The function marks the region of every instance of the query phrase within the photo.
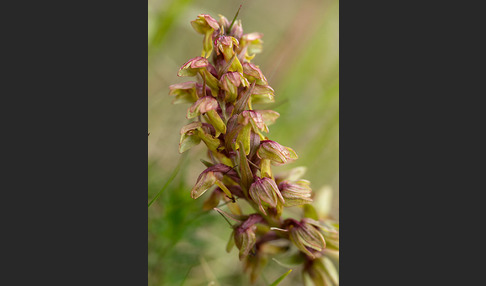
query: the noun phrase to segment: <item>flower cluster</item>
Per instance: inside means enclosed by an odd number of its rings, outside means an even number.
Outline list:
[[[296,160],[298,156],[294,150],[269,139],[265,134],[269,132],[268,126],[275,122],[280,115],[272,110],[254,110],[252,105],[274,102],[274,91],[258,66],[250,62],[262,49],[262,33],[244,34],[240,20],[230,23],[223,15],[216,20],[209,15],[201,14],[191,24],[196,31],[204,36],[201,56],[194,58],[183,64],[178,73],[179,77],[197,77],[198,82],[190,81],[170,86],[170,95],[174,96],[174,103],[190,103],[186,117],[193,121],[182,128],[179,149],[181,153],[202,142],[207,146],[209,161],[203,161],[207,168],[199,176],[191,192],[192,198],[196,199],[212,189],[202,208],[209,210],[226,203],[232,214],[217,210],[236,221],[227,249],[229,252],[234,244],[239,250],[239,258],[243,261],[245,270],[250,274],[251,282],[255,281],[271,255],[282,253],[293,255],[303,266],[303,275],[318,285],[338,284],[326,267],[326,253],[335,255],[338,250],[338,224],[330,224],[318,218],[312,206],[312,192],[309,181],[300,179],[299,168],[284,175],[273,175],[271,165],[282,165]],[[282,217],[284,207],[301,207],[303,216],[300,220]],[[253,209],[253,213],[244,214],[238,200],[245,200]]]

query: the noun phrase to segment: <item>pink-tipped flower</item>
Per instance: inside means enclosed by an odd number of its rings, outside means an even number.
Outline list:
[[[260,146],[257,152],[258,157],[262,159],[268,159],[272,161],[275,165],[279,165],[296,160],[298,157],[294,150],[289,147],[285,147],[274,141],[270,140],[261,141]]]
[[[256,84],[261,85],[268,85],[268,81],[267,80],[259,68],[259,67],[253,64],[248,62],[245,62],[242,64],[243,68],[243,73],[245,77],[249,80],[249,82],[257,81]]]
[[[270,178],[260,178],[256,177],[254,182],[251,186],[249,192],[250,196],[254,202],[258,205],[259,209],[266,215],[266,212],[263,205],[268,206],[275,208],[277,205],[277,200],[279,200],[282,204],[286,202],[285,201],[280,192],[274,180]]]
[[[246,78],[244,78],[242,74],[238,72],[228,72],[224,74],[223,74],[220,80],[221,89],[223,89],[226,93],[226,94],[225,98],[227,102],[234,102],[236,99],[238,95],[238,88],[241,84],[244,88],[249,86],[249,84]]]
[[[217,97],[218,89],[218,81],[216,77],[217,73],[213,65],[211,65],[207,59],[203,57],[197,57],[190,60],[181,66],[178,72],[178,76],[182,77],[191,76],[195,76],[199,74],[204,78],[207,84],[211,89],[213,96]]]
[[[191,119],[196,117],[209,111],[209,110],[213,110],[217,109],[219,105],[217,101],[214,97],[210,96],[206,96],[199,99],[188,109],[187,114],[187,119]]]
[[[191,119],[203,114],[207,114],[207,119],[212,125],[219,133],[215,133],[216,137],[221,133],[226,133],[226,126],[217,111],[219,105],[217,101],[214,97],[210,96],[206,96],[199,99],[188,109],[187,114],[187,119]]]
[[[216,70],[215,69],[209,62],[206,58],[202,57],[198,57],[191,59],[184,64],[182,66],[179,70],[178,72],[178,76],[182,77],[189,76],[195,76],[197,75],[199,71],[208,69],[215,74],[216,74]]]
[[[311,195],[312,191],[310,187],[310,182],[306,180],[300,180],[296,182],[283,181],[279,185],[279,189],[285,201],[284,207],[288,207],[302,205],[311,203],[312,201]]]
[[[175,96],[175,97],[172,103],[176,104],[181,103],[191,103],[195,102],[198,98],[196,91],[196,82],[187,82],[176,84],[169,86],[169,91],[170,89],[169,95]]]
[[[238,53],[248,61],[250,61],[257,53],[261,53],[262,49],[262,45],[263,41],[260,39],[264,36],[263,35],[262,33],[251,33],[247,34],[243,34],[240,40],[240,45],[238,51]]]
[[[217,46],[217,52],[218,54],[222,53],[226,62],[230,62],[232,60],[231,64],[228,70],[229,71],[236,71],[241,73],[243,72],[243,68],[238,58],[237,57],[233,57],[235,54],[234,48],[237,47],[239,43],[237,39],[233,37],[229,36],[221,36],[216,39]]]
[[[196,20],[191,21],[192,26],[198,33],[203,34],[207,33],[209,31],[219,30],[219,25],[217,21],[209,15],[205,14],[201,14],[197,16]]]
[[[253,128],[254,132],[258,132],[258,130],[268,133],[269,131],[267,126],[264,121],[262,116],[259,112],[252,110],[246,110],[242,112],[241,112],[238,117],[238,123],[244,125],[251,124],[252,128]]]
[[[199,14],[196,20],[191,21],[192,27],[199,33],[204,35],[202,57],[208,58],[211,54],[213,49],[212,37],[213,31],[221,29],[217,21],[209,15],[205,14]]]

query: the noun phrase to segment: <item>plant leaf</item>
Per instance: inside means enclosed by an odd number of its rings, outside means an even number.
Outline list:
[[[289,269],[288,271],[281,276],[271,284],[268,286],[275,286],[279,284],[286,276],[292,272],[292,269]]]

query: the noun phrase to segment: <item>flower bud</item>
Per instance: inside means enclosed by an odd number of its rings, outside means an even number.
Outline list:
[[[323,221],[319,220],[319,221],[307,217],[302,220],[309,224],[321,230],[326,241],[326,249],[335,250],[335,251],[339,251],[339,224],[335,222],[329,220]]]
[[[248,62],[244,62],[242,65],[243,69],[243,73],[246,78],[251,82],[256,81],[256,84],[261,85],[268,85],[267,79],[265,77],[259,68],[259,67],[253,64]]]
[[[270,125],[274,124],[277,119],[278,119],[280,115],[278,112],[271,110],[256,110],[258,113],[262,115],[263,120],[267,126]]]
[[[261,222],[262,220],[261,216],[257,214],[252,214],[241,224],[235,228],[233,233],[234,237],[235,243],[239,250],[239,259],[241,260],[245,258],[249,253],[255,244],[256,242],[256,237],[255,233],[256,229],[256,225],[254,224]]]
[[[199,15],[198,15],[196,20],[191,21],[192,26],[198,33],[203,34],[207,33],[209,31],[214,30],[219,30],[219,25],[217,21],[209,15],[205,14],[201,14]]]
[[[199,99],[188,109],[187,114],[187,119],[191,119],[196,117],[209,111],[209,110],[213,110],[217,109],[219,105],[217,101],[214,97],[210,96],[206,96]]]
[[[220,14],[218,16],[220,17],[219,24],[221,28],[224,28],[224,32],[225,30],[226,32],[229,27],[230,23],[226,17]]]
[[[289,227],[289,236],[291,240],[298,249],[313,259],[316,258],[316,252],[321,252],[326,247],[326,243],[323,236],[317,228],[303,220],[299,222],[292,219],[291,218],[292,222]]]
[[[214,136],[218,137],[220,133],[226,133],[226,126],[217,111],[216,111],[219,106],[218,102],[214,97],[210,96],[206,96],[199,99],[188,109],[186,118],[190,119],[194,118],[202,114],[206,114],[208,116],[207,119],[218,132]]]
[[[213,97],[216,97],[218,93],[218,81],[216,77],[217,73],[213,65],[211,65],[207,59],[202,57],[197,57],[192,59],[187,62],[180,68],[178,72],[178,76],[182,77],[191,76],[195,76],[199,74],[204,78],[207,84],[211,89]]]
[[[181,136],[179,146],[179,152],[182,153],[188,150],[194,146],[199,144],[201,140],[196,129],[202,127],[202,123],[200,122],[194,122],[184,126],[181,130]]]
[[[237,72],[229,72],[224,74],[223,74],[220,80],[220,84],[222,89],[227,92],[226,93],[226,102],[234,102],[236,99],[238,95],[238,87],[241,85],[245,87],[249,86],[247,79],[243,77],[241,73]]]
[[[257,53],[261,53],[262,49],[262,45],[263,41],[260,39],[264,36],[263,35],[262,33],[248,33],[250,34],[246,34],[242,35],[241,39],[240,48],[240,53],[244,53],[246,61],[250,61]]]
[[[169,91],[170,89],[169,95],[175,96],[175,98],[172,103],[174,104],[183,103],[191,103],[195,102],[198,98],[196,91],[196,82],[195,82],[189,81],[191,82],[187,82],[176,84],[169,86]]]
[[[205,123],[198,122],[194,122],[184,126],[181,130],[181,135],[179,147],[179,152],[182,153],[186,151],[199,143],[202,139],[211,151],[216,151],[220,144],[220,140],[214,137],[215,132],[214,127],[209,124]]]
[[[202,57],[197,57],[192,59],[191,59],[184,64],[182,66],[179,70],[178,72],[178,76],[182,77],[191,76],[196,76],[201,69],[207,69],[214,70],[214,74],[216,72],[215,68],[210,64],[206,58]]]
[[[234,235],[235,243],[239,250],[239,259],[241,260],[248,255],[251,249],[254,245],[256,243],[255,226],[252,227],[241,231],[238,229],[236,230]]]
[[[310,187],[310,182],[306,180],[300,180],[296,182],[292,182],[284,181],[279,184],[279,189],[285,201],[284,207],[288,207],[300,205],[312,203],[311,194],[312,191]]]
[[[212,49],[213,51],[212,35],[215,30],[219,30],[219,24],[215,19],[208,15],[204,14],[199,14],[196,20],[191,21],[192,27],[199,33],[204,35],[202,56],[207,58],[211,55]]]
[[[298,158],[298,157],[294,150],[288,147],[283,146],[278,143],[274,141],[269,140],[261,141],[260,146],[257,152],[258,157],[262,159],[270,159],[275,165],[279,165],[287,163],[292,161]]]
[[[181,135],[179,146],[179,152],[182,153],[199,144],[201,140],[201,139],[197,134],[193,133],[185,133]]]
[[[206,172],[201,173],[197,180],[197,182],[191,191],[191,198],[196,199],[206,192],[206,191],[216,183],[217,179],[214,173],[214,172],[209,171],[209,172],[204,171]]]
[[[254,90],[253,88],[251,99],[252,103],[256,104],[271,103],[275,101],[274,98],[274,90],[270,86],[256,85],[255,84]]]
[[[321,258],[307,261],[302,273],[305,280],[309,279],[315,286],[339,285],[339,275],[338,271],[333,264],[327,257]]]
[[[241,22],[241,20],[237,20],[234,24],[230,32],[231,35],[237,39],[239,39],[241,38],[243,34],[243,30]]]
[[[191,198],[196,199],[206,192],[209,188],[216,184],[229,196],[232,196],[230,190],[222,184],[223,176],[225,175],[235,180],[239,180],[236,172],[230,167],[226,165],[222,164],[217,164],[208,168],[200,174],[195,185],[191,191]]]
[[[238,40],[233,37],[229,36],[220,36],[216,41],[218,49],[217,52],[219,55],[220,51],[223,55],[226,62],[228,62],[233,59],[233,60],[228,70],[231,71],[236,71],[241,73],[243,72],[243,68],[240,62],[237,57],[232,58],[235,54],[234,47],[239,45],[238,44]]]
[[[243,125],[247,125],[249,122],[253,128],[253,129],[256,134],[258,130],[263,131],[267,133],[269,132],[268,128],[264,122],[262,115],[258,112],[253,110],[244,110],[246,111],[242,111],[238,117],[238,123]]]
[[[260,210],[266,215],[266,212],[263,206],[266,205],[276,208],[277,204],[277,199],[284,203],[285,203],[284,199],[281,194],[274,180],[270,178],[260,178],[256,177],[254,182],[251,186],[249,192],[250,196],[254,202],[258,205]]]

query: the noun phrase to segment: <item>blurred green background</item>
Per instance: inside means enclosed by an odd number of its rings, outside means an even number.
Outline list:
[[[243,275],[242,267],[235,249],[229,254],[224,251],[231,230],[222,217],[214,212],[201,212],[202,203],[209,193],[196,200],[191,199],[190,191],[198,176],[205,168],[199,159],[206,159],[204,143],[195,147],[183,155],[178,153],[179,129],[189,122],[185,117],[188,104],[171,105],[172,97],[168,96],[169,85],[194,79],[176,77],[180,66],[192,57],[200,56],[203,36],[193,30],[190,23],[199,14],[209,14],[217,20],[220,13],[231,21],[239,6],[243,5],[238,17],[242,21],[244,33],[263,32],[263,51],[251,61],[260,67],[275,91],[276,103],[253,108],[273,109],[281,115],[275,124],[270,126],[269,138],[294,149],[299,156],[297,162],[284,166],[274,167],[274,174],[298,166],[306,166],[308,170],[304,178],[309,180],[317,197],[321,192],[332,193],[331,218],[339,219],[339,112],[339,2],[335,0],[255,0],[239,1],[217,0],[148,0],[148,130],[151,134],[148,138],[148,202],[152,199],[170,179],[179,163],[181,169],[160,196],[148,209],[148,275],[149,285],[249,285],[247,275]],[[270,260],[262,278],[254,285],[268,285],[288,270]],[[300,268],[294,270],[280,285],[301,285]]]

